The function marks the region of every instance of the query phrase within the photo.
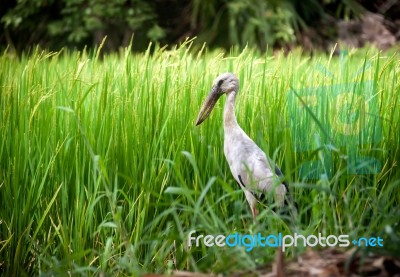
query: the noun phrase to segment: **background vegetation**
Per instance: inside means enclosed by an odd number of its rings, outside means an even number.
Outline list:
[[[306,0],[302,1],[292,0],[257,0],[245,1],[233,0],[229,1],[223,0],[156,0],[152,1],[138,0],[118,0],[110,1],[88,0],[9,0],[0,2],[0,44],[4,48],[8,46],[18,52],[30,46],[39,44],[44,48],[55,50],[66,47],[82,49],[85,45],[89,47],[99,45],[105,35],[109,36],[104,47],[107,50],[117,50],[119,46],[127,46],[134,33],[134,50],[145,50],[150,41],[173,45],[184,40],[188,37],[199,37],[196,41],[201,45],[206,41],[210,47],[221,47],[228,49],[233,45],[239,45],[242,49],[248,44],[263,51],[268,47],[279,47],[302,43],[302,34],[305,29],[315,29],[316,33],[308,34],[310,40],[318,46],[319,36],[324,40],[333,40],[337,37],[336,21],[340,19],[349,19],[357,16],[366,11],[375,12],[383,15],[392,31],[396,33],[399,27],[395,23],[400,17],[400,5],[398,1],[388,0],[367,1],[361,0]]]
[[[105,273],[114,276],[137,275],[144,272],[168,272],[174,269],[182,269],[228,273],[236,270],[251,269],[274,258],[275,250],[259,248],[247,253],[244,248],[187,247],[187,235],[192,229],[201,234],[262,233],[348,234],[352,237],[365,236],[382,236],[386,248],[377,250],[399,254],[399,203],[400,113],[398,107],[400,86],[398,53],[380,53],[374,50],[349,52],[347,64],[334,56],[316,55],[312,58],[297,52],[271,57],[246,48],[243,52],[233,48],[229,53],[204,49],[200,52],[190,51],[191,41],[171,50],[155,48],[153,53],[133,54],[130,47],[99,58],[100,50],[47,52],[37,49],[19,57],[4,51],[0,58],[0,275],[8,276],[41,275],[81,275]],[[314,151],[295,152],[293,134],[305,131],[289,125],[288,91],[347,82],[361,83],[371,79],[375,85],[381,122],[382,140],[359,147],[360,154],[378,159],[383,166],[377,174],[350,174],[347,170],[348,159],[346,147],[338,145],[322,145]],[[217,105],[211,117],[200,127],[193,126],[197,113],[215,77],[223,71],[234,71],[240,79],[241,85],[237,106],[238,121],[243,128],[282,169],[290,184],[294,199],[298,206],[299,217],[291,221],[274,213],[270,206],[263,209],[258,224],[253,224],[243,193],[234,181],[223,156],[222,104]],[[333,155],[331,176],[323,172],[314,179],[301,178],[299,167],[304,161],[315,160],[324,161],[327,148]],[[295,248],[285,253],[290,257],[302,248]],[[329,75],[321,67],[333,73]],[[362,88],[354,86],[354,91]]]

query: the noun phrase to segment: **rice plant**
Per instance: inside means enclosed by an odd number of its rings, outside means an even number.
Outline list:
[[[145,53],[135,55],[129,47],[117,53],[101,55],[101,47],[92,51],[69,51],[49,52],[36,49],[17,57],[5,51],[0,57],[0,272],[9,276],[40,275],[97,275],[101,274],[136,276],[146,272],[168,273],[175,269],[223,273],[253,268],[274,259],[275,248],[256,248],[249,252],[243,247],[187,247],[187,236],[193,229],[199,234],[257,233],[346,234],[353,236],[380,236],[385,239],[384,250],[399,253],[399,203],[400,113],[398,108],[400,93],[399,52],[379,52],[373,49],[352,51],[340,56],[320,54],[312,57],[297,50],[291,53],[262,54],[248,48],[240,52],[233,48],[228,54],[217,50],[191,49],[191,40],[170,50],[151,45]],[[209,119],[200,128],[194,125],[197,114],[215,76],[228,70],[239,76],[241,88],[237,102],[237,115],[240,125],[281,168],[290,184],[293,197],[298,206],[299,216],[293,224],[267,206],[260,215],[258,224],[254,224],[243,194],[231,175],[223,154],[222,102],[218,104]],[[289,248],[285,253],[289,259],[304,248]]]

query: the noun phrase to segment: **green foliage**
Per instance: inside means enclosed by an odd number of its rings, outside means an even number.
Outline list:
[[[134,33],[136,50],[145,50],[149,41],[174,44],[183,38],[198,36],[197,43],[207,42],[210,47],[219,46],[228,49],[235,44],[242,49],[247,45],[258,48],[264,52],[267,48],[294,44],[301,29],[309,26],[313,27],[320,19],[327,15],[339,18],[348,18],[359,14],[364,10],[356,0],[331,0],[322,2],[315,0],[298,1],[292,0],[254,0],[246,1],[234,0],[230,1],[220,0],[193,0],[189,1],[169,0],[148,1],[142,0],[63,0],[59,1],[49,0],[21,0],[0,5],[0,44],[12,46],[17,50],[25,48],[33,43],[38,43],[45,47],[57,50],[66,46],[79,47],[99,45],[104,37],[109,36],[105,46],[106,50],[116,50],[121,46],[127,46]]]
[[[342,71],[339,58],[314,55],[313,59],[300,53],[270,57],[249,49],[239,52],[232,50],[230,54],[205,50],[196,54],[190,52],[190,41],[170,51],[156,48],[153,53],[133,54],[129,47],[117,54],[106,54],[99,60],[100,49],[92,53],[63,50],[59,52],[42,52],[38,50],[18,58],[6,52],[0,56],[0,273],[6,276],[41,275],[123,275],[136,276],[144,272],[168,272],[174,269],[196,270],[228,273],[236,270],[251,269],[273,259],[275,250],[259,248],[247,253],[242,247],[187,247],[186,237],[191,230],[206,234],[299,232],[306,235],[320,232],[324,234],[377,235],[384,237],[387,249],[398,252],[399,185],[400,175],[396,167],[400,156],[400,115],[397,103],[399,96],[399,54],[381,56],[375,51],[350,53],[346,70]],[[377,175],[351,175],[346,172],[347,154],[343,148],[335,147],[331,179],[323,176],[312,182],[299,177],[299,164],[312,158],[324,159],[323,148],[313,152],[294,152],[286,95],[290,88],[300,88],[326,85],[343,80],[342,76],[330,78],[315,69],[320,63],[332,72],[346,72],[343,79],[372,80],[378,84],[379,112],[383,121],[381,143],[363,147],[364,154],[378,158],[384,166]],[[238,121],[246,132],[280,165],[289,182],[299,210],[299,218],[291,225],[267,206],[261,214],[257,225],[252,223],[251,214],[242,192],[231,175],[223,155],[222,103],[218,104],[210,118],[200,127],[193,126],[197,113],[215,77],[225,71],[235,72],[240,78],[241,86],[237,106]],[[354,75],[367,61],[372,65],[362,73]],[[292,249],[286,253],[291,258],[299,249]]]
[[[278,42],[285,43],[291,43],[295,41],[295,33],[293,28],[295,19],[293,14],[290,9],[284,8],[284,6],[288,3],[280,2],[276,5],[272,5],[264,1],[250,1],[246,2],[240,1],[230,1],[228,5],[230,40],[232,44],[240,45],[244,48],[244,43],[251,45],[258,45],[263,49],[265,49],[267,45],[274,45]]]
[[[274,46],[278,43],[285,44],[295,42],[295,30],[298,26],[300,19],[294,11],[290,1],[268,1],[262,0],[242,1],[236,0],[227,2],[217,3],[220,1],[209,2],[206,4],[202,1],[193,1],[194,8],[193,17],[196,23],[202,25],[203,32],[199,35],[199,39],[211,44],[215,43],[228,48],[233,45],[239,45],[242,49],[247,45],[258,46],[261,50],[265,50],[268,45]],[[227,35],[220,35],[225,33]]]
[[[156,18],[153,8],[147,1],[139,0],[116,0],[110,1],[82,0],[45,1],[39,0],[32,1],[18,1],[15,7],[9,10],[1,19],[4,27],[14,31],[23,30],[28,30],[32,32],[43,32],[47,36],[53,38],[61,39],[62,43],[58,44],[61,48],[63,43],[70,45],[80,45],[92,41],[99,45],[104,36],[108,35],[113,43],[122,43],[121,36],[125,42],[130,40],[134,32],[147,34],[147,38],[143,41],[153,40],[156,41],[163,38],[165,34],[161,28],[157,25]],[[33,25],[34,18],[37,22]]]
[[[80,42],[88,37],[93,33],[97,31],[102,31],[105,35],[112,30],[117,31],[120,26],[125,26],[126,29],[131,30],[130,36],[135,31],[144,27],[142,26],[154,19],[155,16],[148,2],[137,0],[100,1],[96,0],[65,0],[65,7],[61,10],[62,18],[49,25],[49,29],[50,35],[63,35],[68,34],[68,41],[73,42]]]

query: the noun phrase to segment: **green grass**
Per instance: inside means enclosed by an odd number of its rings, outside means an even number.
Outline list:
[[[186,239],[189,232],[195,230],[200,234],[257,233],[298,232],[304,234],[348,234],[352,236],[380,236],[385,238],[385,250],[399,254],[400,182],[400,108],[400,57],[398,52],[380,53],[374,49],[349,51],[346,64],[339,57],[320,54],[312,57],[297,51],[288,54],[262,55],[250,49],[226,53],[204,49],[200,51],[190,50],[190,42],[171,50],[156,48],[153,53],[133,54],[127,49],[100,57],[98,49],[92,53],[64,50],[54,54],[35,50],[18,58],[4,51],[0,58],[0,273],[9,276],[40,275],[88,275],[101,273],[136,276],[144,272],[169,272],[175,269],[228,273],[236,270],[251,269],[274,258],[275,249],[255,249],[248,253],[242,248],[195,247],[188,249]],[[223,154],[222,98],[208,120],[199,127],[194,126],[195,119],[215,77],[225,71],[232,71],[240,78],[241,87],[237,101],[237,115],[239,124],[281,168],[291,185],[293,196],[298,206],[299,217],[293,226],[269,209],[264,209],[257,225],[252,223],[250,211],[242,193],[231,175]],[[304,110],[308,118],[292,124],[290,120],[292,105],[304,89],[352,82],[360,83],[371,79],[376,85],[374,97],[381,126],[367,121],[372,131],[381,131],[381,139],[368,143],[370,137],[354,136],[346,142],[346,137],[336,137],[319,117],[325,111],[328,121],[337,120],[334,105],[328,112],[322,108]],[[361,155],[377,158],[383,166],[377,174],[349,174],[347,167],[349,160],[348,147]],[[296,151],[295,145],[299,134],[311,134],[320,127],[330,134],[332,141],[319,143],[312,137],[306,139],[318,150]],[[300,165],[309,160],[327,161],[327,154],[332,164],[315,179],[305,179],[299,173]],[[292,248],[286,254],[291,257],[303,249]],[[322,98],[324,104],[332,99],[329,95]],[[323,66],[334,75],[323,73]]]

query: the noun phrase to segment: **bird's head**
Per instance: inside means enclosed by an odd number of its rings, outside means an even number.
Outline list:
[[[237,77],[232,73],[228,72],[220,75],[215,79],[211,90],[209,94],[203,104],[197,119],[196,122],[196,126],[202,123],[210,114],[215,105],[220,97],[224,94],[237,93],[239,89],[239,81]]]

